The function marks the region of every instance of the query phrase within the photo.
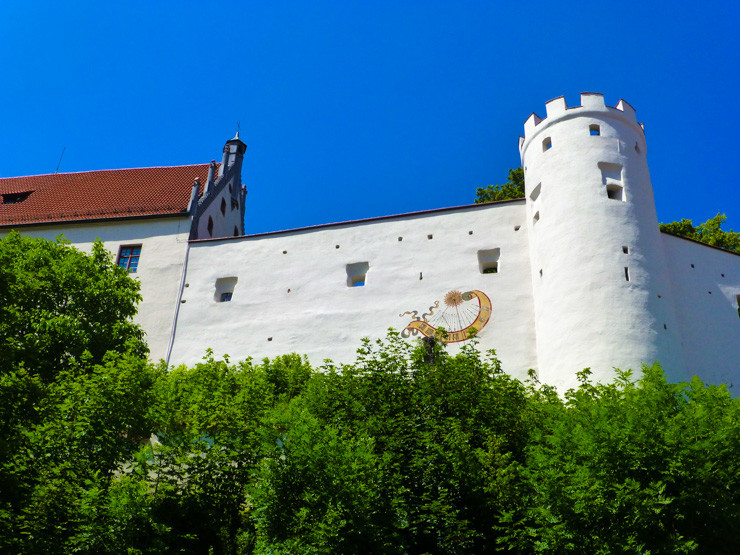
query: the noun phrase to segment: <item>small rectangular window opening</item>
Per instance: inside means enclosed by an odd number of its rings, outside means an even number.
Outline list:
[[[493,274],[498,273],[499,269],[500,248],[493,248],[495,249],[479,250],[477,254],[480,274]]]
[[[626,281],[630,281],[629,269],[628,267],[624,267],[624,271],[625,279]]]
[[[142,245],[131,245],[127,246],[120,246],[117,265],[125,269],[130,273],[136,273],[137,271]]]
[[[365,285],[366,281],[366,276],[369,269],[369,262],[356,262],[358,263],[346,264],[347,281],[346,282],[348,287],[360,287]]]
[[[736,303],[737,307],[738,317],[740,317],[740,295],[737,295],[736,298]]]
[[[540,217],[539,211],[537,211],[534,216],[533,219],[533,224],[535,224],[539,221]]]
[[[215,283],[214,301],[219,302],[229,302],[232,300],[235,287],[239,277],[233,276],[228,277],[218,278]]]
[[[619,185],[613,184],[608,184],[606,188],[608,198],[613,200],[624,201],[624,194],[623,187]]]
[[[600,134],[600,126],[595,124],[589,126],[589,131],[591,136],[599,136]]]
[[[543,140],[542,147],[544,152],[552,148],[552,142],[550,137],[548,137]]]
[[[629,254],[629,250],[628,246],[622,246],[622,250],[624,254]]]

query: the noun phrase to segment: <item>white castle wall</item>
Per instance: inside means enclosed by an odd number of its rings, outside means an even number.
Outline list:
[[[527,369],[537,367],[533,317],[533,305],[524,200],[490,205],[479,205],[254,236],[191,243],[186,281],[177,326],[171,362],[192,364],[201,360],[207,347],[236,359],[252,356],[258,359],[293,352],[305,353],[317,366],[327,357],[339,362],[353,362],[361,337],[383,338],[389,326],[401,331],[413,318],[409,315],[399,316],[402,312],[416,310],[424,314],[436,300],[444,310],[443,296],[451,290],[484,292],[492,302],[492,318],[478,334],[481,349],[495,348],[508,373],[525,378]],[[500,249],[498,273],[484,274],[480,271],[478,252]],[[365,286],[348,287],[347,264],[368,262]],[[217,279],[236,278],[231,302],[217,302]],[[449,345],[453,353],[459,348],[459,343]]]
[[[740,296],[740,257],[729,253],[687,240],[663,234],[663,241],[670,271],[683,350],[689,375],[699,375],[704,382],[740,385],[740,315],[738,311],[738,300]]]
[[[99,237],[104,243],[106,248],[116,257],[122,245],[143,245],[137,272],[131,275],[141,282],[142,301],[135,319],[145,331],[152,359],[157,360],[166,356],[176,306],[180,288],[180,282],[190,228],[190,218],[171,218],[130,220],[118,222],[107,222],[83,224],[65,224],[58,226],[25,226],[19,230],[27,235],[51,240],[61,234],[77,248],[85,252],[90,252],[94,240]]]
[[[451,308],[444,303],[447,292],[481,291],[491,301],[490,319],[477,335],[482,350],[495,349],[507,373],[524,379],[529,368],[537,370],[541,380],[562,392],[577,385],[576,372],[589,366],[599,382],[613,379],[613,367],[638,371],[642,363],[661,362],[671,380],[684,380],[695,374],[708,383],[740,383],[740,256],[659,233],[643,133],[632,108],[622,100],[615,108],[605,106],[602,95],[583,93],[580,107],[567,108],[562,97],[547,103],[547,118],[529,117],[520,146],[526,182],[527,199],[444,209],[249,236],[187,242],[192,222],[189,217],[21,228],[24,233],[51,239],[62,233],[79,249],[88,251],[97,236],[115,256],[121,245],[142,244],[138,273],[143,297],[137,320],[146,331],[152,359],[166,358],[171,364],[195,364],[209,347],[234,359],[272,357],[290,352],[306,353],[315,366],[328,357],[339,363],[353,361],[362,337],[383,338],[389,326],[401,331],[417,317],[453,332],[476,320],[478,305],[475,297]],[[202,238],[209,214],[214,219],[214,234],[232,235],[243,216],[243,193],[225,187],[205,205],[197,226]],[[232,293],[231,299],[221,303],[222,293]],[[452,354],[464,343],[450,343]],[[364,276],[365,286],[350,286]],[[482,273],[495,264],[497,273]],[[232,211],[231,198],[241,201]],[[233,151],[225,149],[224,164]],[[455,316],[438,322],[440,315]],[[589,132],[596,124],[599,135]],[[222,215],[221,198],[227,203]]]
[[[649,173],[645,157],[646,148],[643,132],[631,107],[622,101],[617,108],[605,107],[602,95],[582,94],[582,106],[568,109],[562,97],[547,103],[547,118],[543,120],[533,114],[525,124],[525,137],[520,142],[527,192],[527,226],[530,232],[535,321],[540,379],[563,390],[576,384],[574,372],[590,366],[597,381],[611,381],[614,367],[639,370],[642,362],[661,361],[672,379],[686,379],[669,278],[658,228]],[[590,126],[596,126],[598,135],[591,135]],[[614,189],[615,198],[609,198],[608,189]]]

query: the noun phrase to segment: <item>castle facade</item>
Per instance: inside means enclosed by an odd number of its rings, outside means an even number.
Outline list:
[[[206,347],[235,359],[304,352],[316,366],[328,357],[336,362],[351,362],[362,337],[379,338],[392,326],[408,339],[433,335],[444,338],[453,353],[475,336],[481,349],[495,349],[505,371],[521,379],[533,368],[541,381],[564,390],[577,384],[576,373],[588,366],[600,382],[614,378],[614,367],[638,371],[642,363],[660,362],[672,381],[685,380],[696,374],[705,382],[735,384],[740,378],[740,255],[659,232],[647,160],[645,137],[632,106],[621,100],[616,107],[606,106],[601,94],[583,93],[580,106],[568,108],[562,96],[547,103],[545,119],[533,114],[527,119],[519,145],[525,176],[525,199],[461,206],[245,236],[242,229],[244,194],[240,169],[246,146],[237,138],[226,143],[222,165],[187,166],[190,178],[172,177],[172,198],[187,197],[169,214],[129,214],[127,219],[99,214],[91,219],[14,220],[5,216],[34,197],[0,206],[0,226],[50,238],[61,233],[83,249],[100,236],[125,267],[136,256],[135,274],[141,279],[144,298],[139,319],[147,332],[153,357],[166,359],[170,364],[193,364],[202,358]],[[0,180],[0,195],[24,193],[48,175]],[[27,180],[25,190],[12,180]]]

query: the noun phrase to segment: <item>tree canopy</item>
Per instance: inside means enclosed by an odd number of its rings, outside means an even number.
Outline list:
[[[29,373],[37,374],[47,381],[52,379],[53,374],[69,367],[85,355],[91,363],[101,363],[107,351],[147,353],[141,329],[132,322],[140,299],[139,284],[114,264],[110,254],[99,241],[94,243],[90,256],[78,251],[61,238],[52,242],[12,232],[0,240],[0,367],[13,368],[22,364]]]
[[[708,386],[695,379],[689,383],[669,384],[658,365],[644,367],[639,378],[618,370],[611,384],[593,384],[585,370],[579,388],[559,393],[534,378],[522,382],[505,374],[494,352],[479,353],[473,339],[454,357],[434,340],[410,344],[391,330],[385,340],[364,341],[353,364],[313,367],[298,354],[234,363],[208,354],[192,368],[155,366],[145,360],[135,327],[100,344],[84,332],[73,334],[64,353],[53,349],[48,364],[29,350],[19,350],[0,365],[0,553],[122,553],[166,552],[287,554],[376,553],[734,553],[740,536],[740,401],[731,397],[724,386]],[[95,263],[96,272],[74,274],[94,292],[101,282],[110,284],[101,294],[126,314],[137,293],[128,276],[111,265],[103,251],[84,256],[59,243],[29,243],[33,248],[18,248],[18,236],[0,244],[0,259],[33,271],[7,254],[49,261],[50,275]],[[43,322],[20,282],[2,272],[0,286],[16,293],[4,296],[20,322]],[[85,312],[68,321],[105,325],[109,315],[94,302],[73,305]],[[44,333],[59,334],[57,327],[37,324],[24,336],[5,333],[15,341],[43,341]],[[50,321],[66,316],[62,306],[48,311]],[[100,356],[86,346],[107,350]]]
[[[735,232],[731,229],[727,231],[721,229],[722,224],[727,220],[726,214],[719,214],[696,227],[694,227],[692,220],[688,219],[660,224],[661,231],[698,241],[734,252],[740,253],[740,233]]]
[[[484,203],[512,199],[525,198],[525,185],[523,169],[520,167],[515,169],[509,169],[507,182],[500,185],[489,185],[485,187],[479,187],[476,191],[477,196],[474,203]]]

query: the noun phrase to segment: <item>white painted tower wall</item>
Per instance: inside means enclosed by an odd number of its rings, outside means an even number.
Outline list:
[[[613,367],[639,369],[642,362],[660,361],[673,380],[686,379],[680,337],[647,163],[645,137],[632,107],[622,100],[615,108],[605,106],[602,94],[583,93],[580,107],[568,108],[562,96],[546,103],[546,120],[533,113],[525,123],[525,135],[519,142],[525,176],[538,364],[541,380],[562,390],[574,385],[574,372],[590,366],[596,381],[610,381],[614,376]]]

